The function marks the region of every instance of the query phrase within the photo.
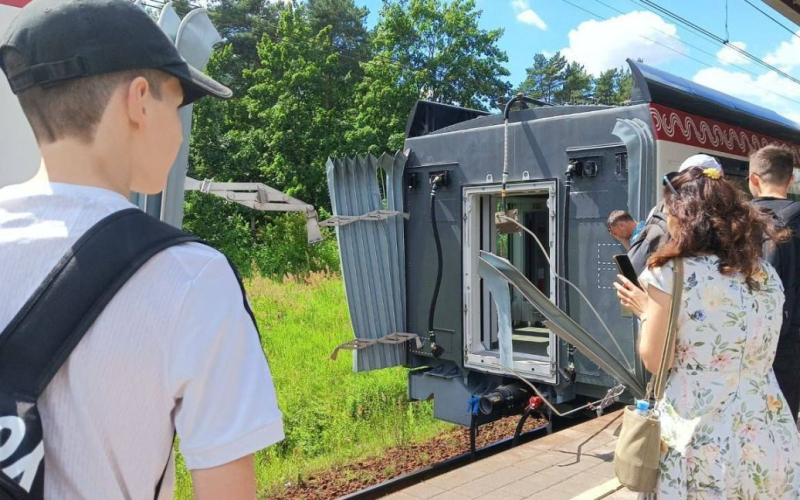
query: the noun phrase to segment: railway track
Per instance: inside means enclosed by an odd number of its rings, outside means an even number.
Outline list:
[[[437,463],[397,477],[384,482],[341,497],[341,500],[370,500],[384,497],[469,464],[511,449],[514,445],[514,437],[509,437],[477,449],[475,453],[467,452]],[[548,428],[550,424],[545,424],[525,432],[519,436],[517,444],[527,443],[548,435]],[[552,432],[556,432],[588,420],[586,417],[570,419],[559,419],[553,422]]]

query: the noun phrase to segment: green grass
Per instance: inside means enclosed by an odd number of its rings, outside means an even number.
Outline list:
[[[353,338],[341,277],[319,274],[303,280],[285,280],[281,283],[265,279],[254,279],[246,285],[261,332],[263,346],[269,361],[283,416],[286,440],[256,455],[256,469],[260,494],[268,494],[288,482],[295,484],[313,472],[328,469],[355,459],[379,454],[385,448],[430,437],[450,426],[433,419],[431,402],[409,403],[406,394],[406,369],[395,368],[364,373],[352,373],[352,352],[341,350],[337,362],[329,359],[334,347]],[[190,476],[178,455],[176,499],[192,498]]]

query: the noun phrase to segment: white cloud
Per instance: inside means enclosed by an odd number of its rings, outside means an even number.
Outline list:
[[[776,66],[785,71],[792,69],[796,67],[800,66],[800,39],[793,35],[788,42],[782,42],[775,51],[768,54],[764,57],[765,62]],[[797,35],[800,35],[800,31],[798,31]]]
[[[735,41],[729,43],[729,45],[724,47],[716,53],[716,55],[720,63],[724,65],[732,65],[730,64],[741,65],[746,64],[751,61],[743,55],[729,46],[734,46],[739,49],[744,50],[746,49],[746,43]]]
[[[731,71],[721,68],[707,68],[699,71],[693,78],[695,82],[758,105],[771,109],[788,118],[800,123],[800,85],[789,81],[774,72],[769,72],[756,76],[740,71]]]
[[[517,19],[522,22],[529,25],[535,26],[542,30],[546,30],[547,26],[543,20],[531,9],[527,9],[517,14]]]
[[[626,58],[641,59],[647,64],[654,65],[679,57],[675,51],[685,53],[683,45],[677,38],[677,27],[667,22],[656,14],[648,11],[635,11],[603,21],[590,20],[583,22],[576,28],[569,32],[569,46],[561,51],[566,58],[584,65],[587,71],[595,75],[605,70],[622,66]]]
[[[516,13],[516,18],[522,23],[537,27],[542,30],[547,30],[547,25],[537,13],[533,10],[530,7],[527,0],[512,0],[511,5]]]

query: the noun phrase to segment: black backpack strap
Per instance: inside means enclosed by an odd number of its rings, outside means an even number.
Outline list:
[[[173,245],[200,240],[151,217],[137,209],[133,208],[115,213],[101,220],[79,239],[61,260],[0,335],[0,390],[37,399],[86,332],[113,297],[141,266],[157,253]]]
[[[800,202],[793,201],[789,201],[786,206],[777,212],[778,217],[785,222],[787,226],[792,227],[796,225],[799,222],[798,217],[800,217]]]

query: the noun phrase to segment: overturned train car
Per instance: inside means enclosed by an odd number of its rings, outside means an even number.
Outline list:
[[[749,153],[774,142],[792,147],[800,159],[800,131],[797,124],[775,113],[648,66],[629,61],[634,79],[631,103],[626,106],[542,106],[510,112],[507,128],[503,116],[420,101],[410,116],[403,153],[329,161],[327,169],[334,216],[328,223],[337,227],[348,304],[356,339],[342,347],[354,350],[354,370],[363,371],[401,365],[409,368],[409,394],[412,399],[434,399],[435,417],[468,426],[473,420],[475,404],[483,395],[482,422],[521,410],[529,393],[526,381],[534,384],[561,411],[604,397],[621,384],[628,389],[623,398],[641,394],[646,377],[635,351],[636,323],[622,311],[611,286],[617,272],[611,256],[625,251],[606,231],[605,221],[611,210],[623,209],[640,221],[660,199],[662,174],[676,169],[688,155],[704,152],[721,159],[727,177],[746,186]],[[538,237],[541,247],[529,233],[498,231],[498,211],[515,211],[518,221]],[[505,198],[501,197],[504,161],[508,172]],[[574,283],[585,298],[557,275]]]

